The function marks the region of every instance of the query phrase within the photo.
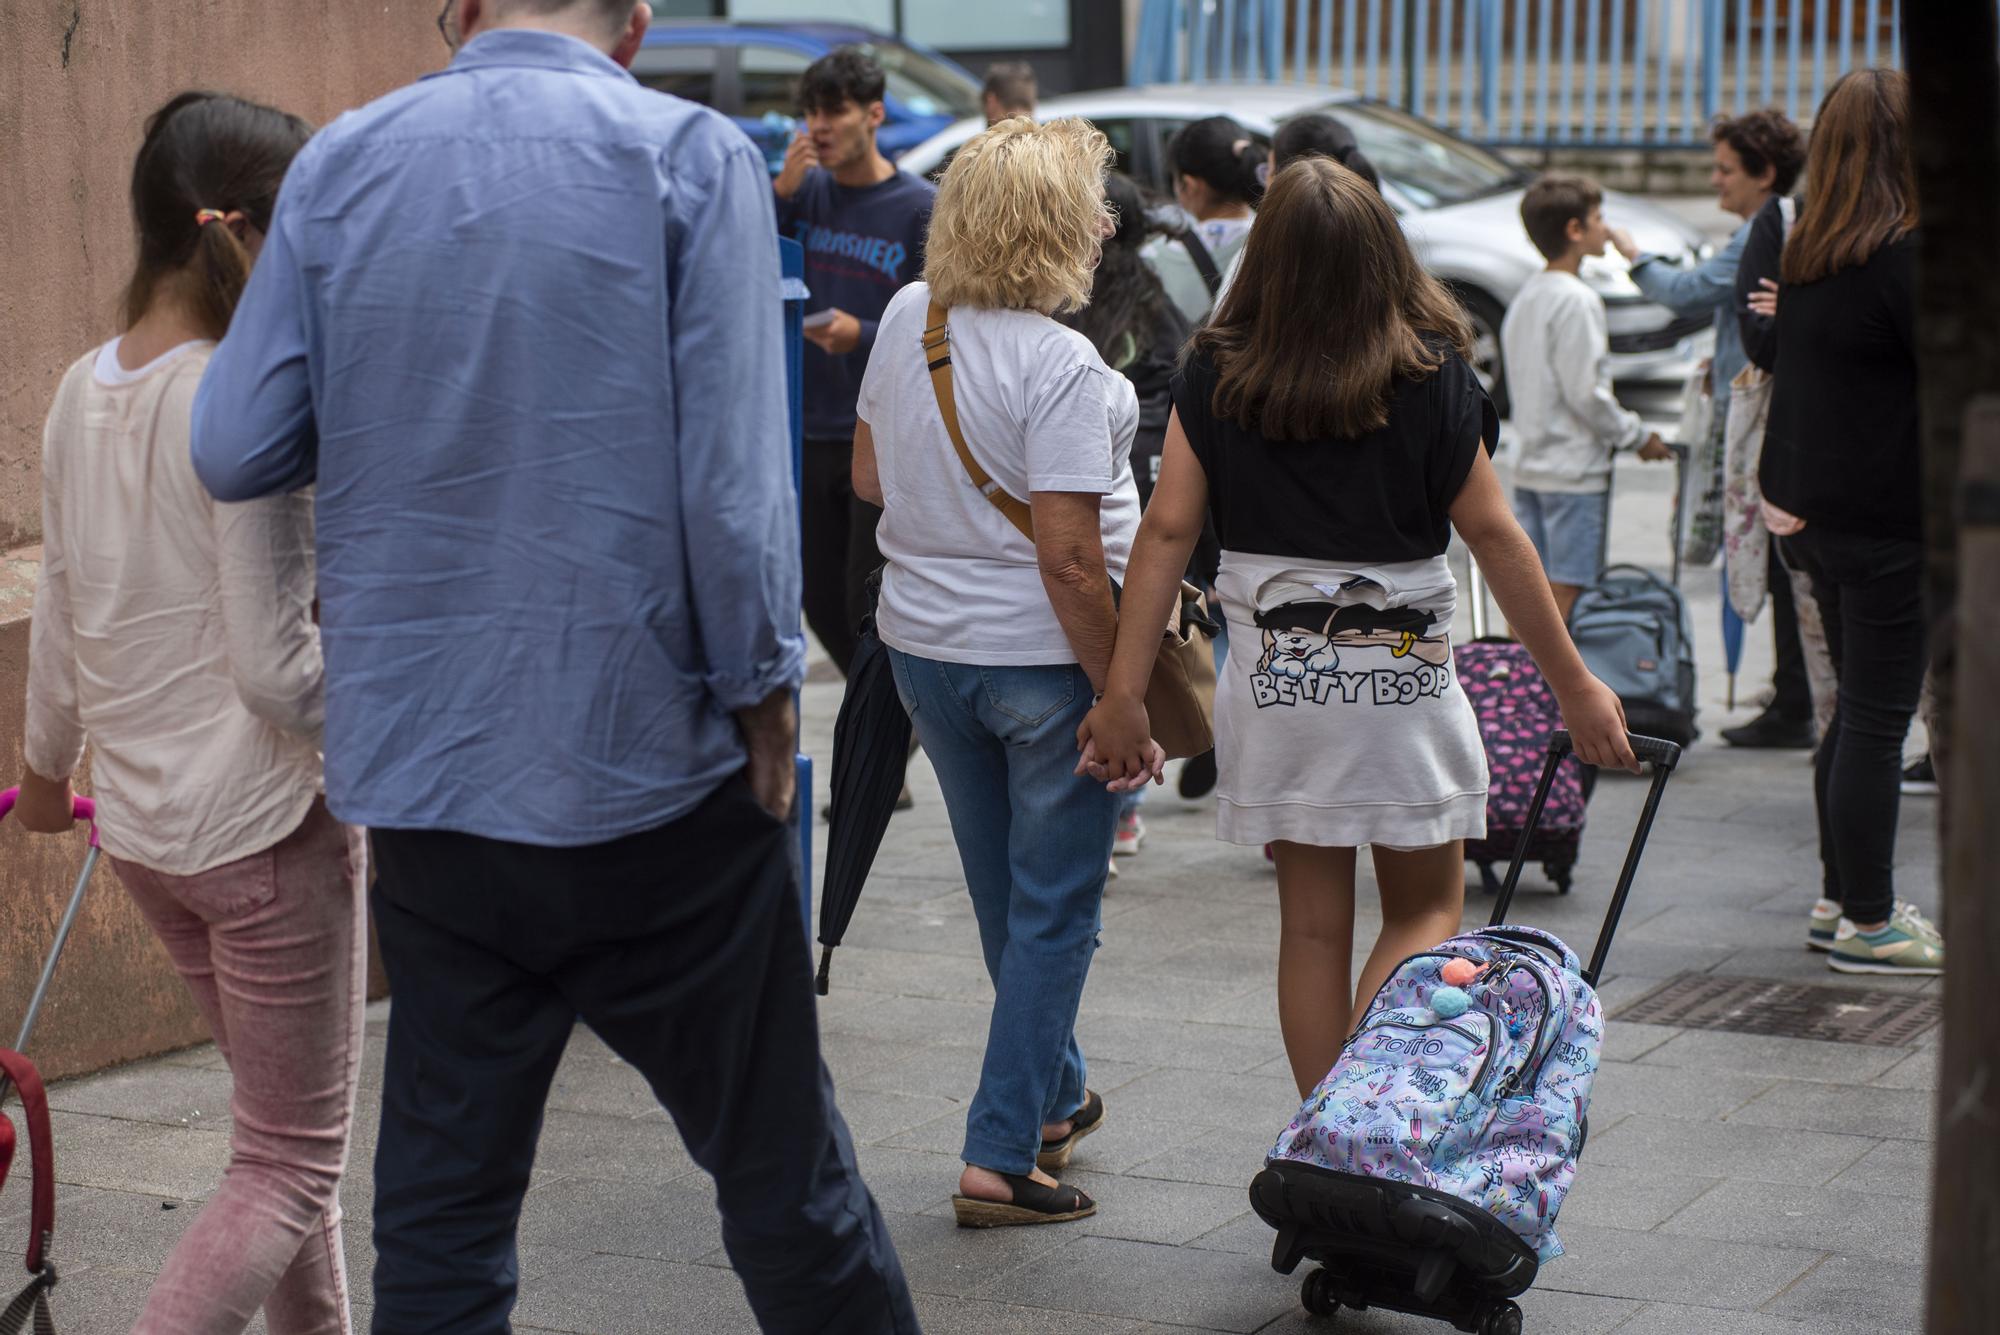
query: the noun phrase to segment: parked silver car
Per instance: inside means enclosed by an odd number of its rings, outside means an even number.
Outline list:
[[[1166,144],[1180,127],[1208,115],[1229,115],[1254,136],[1267,140],[1281,122],[1299,114],[1328,111],[1345,122],[1380,173],[1384,197],[1397,212],[1420,260],[1459,295],[1476,327],[1478,370],[1504,404],[1504,374],[1497,332],[1507,305],[1526,280],[1545,265],[1520,226],[1519,204],[1530,175],[1485,149],[1395,108],[1322,85],[1214,82],[1105,90],[1050,98],[1037,111],[1041,120],[1078,116],[1096,123],[1113,144],[1119,169],[1153,190],[1172,196]],[[1630,280],[1626,263],[1615,254],[1586,260],[1582,275],[1606,300],[1614,378],[1623,385],[1680,386],[1713,347],[1708,315],[1682,318],[1645,299]],[[1686,223],[1639,198],[1607,191],[1606,218],[1630,231],[1642,248],[1691,263],[1706,252],[1706,239]],[[985,127],[980,120],[963,120],[910,149],[897,163],[904,170],[933,175],[959,146]]]

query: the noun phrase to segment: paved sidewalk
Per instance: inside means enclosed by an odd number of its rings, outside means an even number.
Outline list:
[[[1297,1283],[1269,1269],[1270,1231],[1250,1213],[1244,1188],[1296,1104],[1275,1022],[1276,881],[1258,852],[1216,844],[1211,809],[1157,789],[1146,810],[1150,840],[1111,888],[1080,1030],[1110,1121],[1079,1150],[1072,1178],[1101,1200],[1098,1217],[1076,1224],[975,1234],[954,1228],[947,1201],[991,1001],[938,789],[916,765],[917,809],[896,819],[821,1010],[826,1047],[868,1179],[891,1220],[927,1331],[960,1335],[1322,1330],[1297,1308]],[[1905,1047],[1846,1046],[1612,1022],[1592,1112],[1593,1134],[1560,1229],[1569,1251],[1522,1300],[1531,1333],[1732,1335],[1914,1329],[1920,1321],[1936,1033]],[[731,1333],[755,1328],[720,1247],[709,1191],[639,1079],[580,1031],[558,1077],[523,1225],[520,1330]],[[1682,971],[1843,983],[1801,945],[1816,876],[1808,767],[1803,753],[1742,754],[1703,742],[1673,783],[1603,987],[1612,1012]],[[58,1086],[60,1327],[69,1333],[126,1331],[160,1263],[226,1162],[229,1078],[210,1047]],[[1531,874],[1517,914],[1588,946],[1639,802],[1640,782],[1612,776],[1598,790],[1575,895],[1558,899]],[[372,1014],[353,1168],[343,1192],[358,1320],[368,1315],[370,1173],[386,1006]],[[1617,555],[1659,561],[1668,484],[1664,472],[1620,465]],[[1705,729],[1748,717],[1723,712],[1714,571],[1689,576],[1701,647]],[[1935,908],[1933,802],[1906,801],[1900,853],[1904,895]],[[808,746],[825,766],[838,687],[807,688]],[[27,1174],[20,1164],[0,1204],[0,1248],[22,1245]],[[1443,1331],[1440,1325],[1375,1313],[1341,1315],[1343,1331]],[[1768,630],[1754,628],[1744,694],[1768,677]],[[1365,950],[1378,918],[1366,909],[1357,935]],[[1486,912],[1473,877],[1467,923]]]

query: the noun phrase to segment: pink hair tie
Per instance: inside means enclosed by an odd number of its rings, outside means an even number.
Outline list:
[[[223,211],[211,208],[198,209],[195,216],[198,228],[213,222],[226,222],[226,215]]]

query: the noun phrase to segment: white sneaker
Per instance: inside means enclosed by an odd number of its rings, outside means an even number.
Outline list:
[[[1136,811],[1119,818],[1114,838],[1113,857],[1135,856],[1140,850],[1146,835],[1143,820]]]
[[[1114,857],[1108,862],[1108,879],[1117,879],[1120,875],[1120,870]]]

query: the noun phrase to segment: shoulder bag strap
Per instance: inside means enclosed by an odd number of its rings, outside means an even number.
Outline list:
[[[1212,299],[1219,293],[1222,283],[1222,275],[1211,252],[1192,227],[1181,234],[1179,240],[1196,268]]]
[[[933,299],[929,304],[923,344],[931,380],[941,417],[964,471],[981,494],[1033,543],[1034,535],[1031,511],[1028,504],[1005,491],[977,462],[964,438],[956,409],[946,311]]]

